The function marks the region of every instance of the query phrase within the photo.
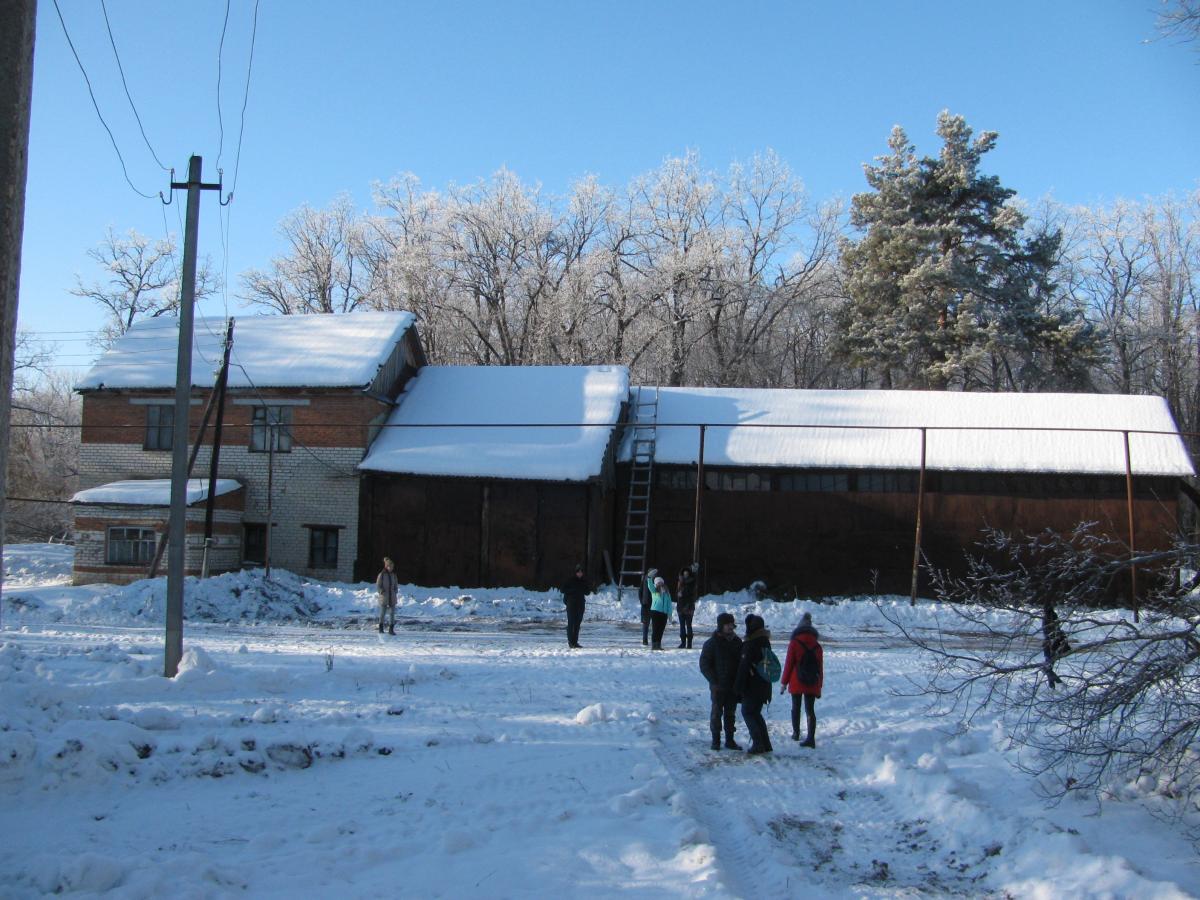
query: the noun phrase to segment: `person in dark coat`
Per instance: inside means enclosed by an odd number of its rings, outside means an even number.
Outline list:
[[[1053,603],[1045,603],[1043,607],[1043,619],[1042,623],[1043,637],[1043,650],[1044,660],[1043,669],[1047,677],[1050,688],[1055,688],[1062,683],[1054,668],[1054,664],[1061,658],[1070,652],[1070,644],[1062,628],[1061,622]]]
[[[651,593],[654,580],[658,574],[658,569],[651,568],[642,577],[639,586],[639,599],[641,611],[642,635],[642,642],[644,646],[649,644],[649,638],[652,619],[651,614],[651,607],[652,599]]]
[[[738,698],[735,687],[735,682],[741,654],[742,642],[736,633],[736,623],[733,615],[726,611],[717,616],[717,627],[713,634],[704,644],[700,655],[699,668],[709,685],[711,705],[710,712],[711,748],[718,751],[721,746],[722,725],[724,730],[726,749],[741,749],[734,739]]]
[[[566,606],[567,618],[567,635],[569,647],[575,649],[581,646],[578,641],[580,628],[585,609],[585,597],[591,591],[584,575],[583,565],[577,565],[573,575],[562,587],[563,600]]]
[[[807,738],[800,745],[815,749],[815,734],[816,728],[815,701],[821,697],[823,685],[823,649],[819,641],[819,634],[812,624],[811,614],[806,611],[792,634],[782,672],[780,693],[789,692],[791,696],[792,739],[800,742],[800,712],[803,705],[807,726]]]
[[[693,638],[693,620],[697,598],[697,591],[698,585],[697,574],[699,567],[699,563],[693,563],[680,571],[677,581],[676,602],[676,610],[679,616],[681,641],[679,649],[691,649]]]
[[[770,702],[772,685],[759,675],[755,667],[762,661],[765,649],[770,647],[770,635],[761,616],[750,614],[745,619],[746,636],[743,643],[735,683],[735,689],[740,697],[743,718],[751,738],[750,754],[769,753],[773,751],[766,722],[762,712],[763,706]]]
[[[397,601],[398,578],[395,573],[393,560],[389,557],[383,557],[383,567],[376,579],[377,596],[380,612],[379,616],[378,629],[380,633],[384,632],[386,619],[389,634],[395,635],[395,616]]]

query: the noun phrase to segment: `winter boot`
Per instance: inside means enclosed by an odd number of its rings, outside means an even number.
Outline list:
[[[711,745],[711,749],[718,752],[721,748],[721,744],[719,738],[713,738]]]
[[[689,635],[686,642],[686,649],[692,649],[693,645],[693,638]]]
[[[389,627],[389,634],[391,635],[395,635],[395,627],[392,623]]]
[[[378,627],[379,634],[384,632],[384,626],[381,622]]]
[[[651,647],[651,651],[659,651],[663,650],[660,642],[654,642]]]
[[[801,744],[801,746],[815,749],[815,737],[816,723],[814,719],[809,719],[808,723],[807,738]]]
[[[687,644],[686,640],[681,640],[681,641],[677,649],[685,649],[687,648]]]
[[[733,737],[727,737],[724,745],[726,749],[736,750],[740,750],[743,748],[738,744],[737,744]]]

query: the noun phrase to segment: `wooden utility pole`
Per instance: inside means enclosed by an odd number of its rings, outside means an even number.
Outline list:
[[[205,184],[201,182],[202,158],[194,155],[190,158],[187,182],[171,182],[171,191],[187,189],[182,280],[180,304],[172,464],[171,497],[168,531],[168,566],[164,676],[175,677],[182,656],[183,600],[183,581],[185,573],[189,414],[192,374],[193,311],[195,295],[200,197],[203,190],[221,190],[221,184]]]
[[[911,578],[910,605],[916,606],[918,587],[918,581],[922,544],[923,510],[925,491],[927,452],[927,428],[921,427],[920,432],[921,445],[920,450],[920,464],[917,497],[915,535]]]
[[[204,537],[207,548],[212,537],[215,500],[215,486],[219,472],[219,459],[229,362],[232,347],[234,320],[230,318],[227,325],[222,363],[216,384],[216,417],[209,471],[209,489],[206,505]]]
[[[9,449],[11,403],[26,184],[36,13],[36,0],[7,0],[0,4],[0,581],[3,573],[2,552],[6,531],[7,460]]]

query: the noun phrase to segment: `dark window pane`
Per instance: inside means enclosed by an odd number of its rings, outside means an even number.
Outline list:
[[[309,564],[310,568],[324,568],[331,569],[337,567],[338,544],[338,528],[312,527],[310,531],[310,555]]]
[[[106,556],[106,563],[112,565],[148,565],[153,559],[156,550],[157,538],[156,532],[150,528],[124,527],[108,528],[108,536]]]
[[[251,452],[268,452],[273,438],[275,452],[290,452],[292,445],[292,437],[290,431],[292,420],[292,408],[287,406],[259,406],[253,408],[250,448]]]
[[[146,406],[146,428],[144,444],[144,449],[151,450],[170,450],[173,446],[174,409],[172,406],[155,404]]]
[[[266,524],[254,523],[246,523],[244,527],[243,540],[243,560],[250,563],[265,564],[266,558]]]

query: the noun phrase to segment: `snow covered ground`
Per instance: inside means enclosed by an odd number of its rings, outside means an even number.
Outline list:
[[[57,892],[128,897],[508,897],[512,896],[893,897],[928,895],[1043,897],[1179,897],[1200,894],[1196,851],[1179,827],[1156,818],[1135,790],[1098,808],[1084,799],[1046,808],[1009,761],[1003,728],[986,716],[957,737],[918,700],[895,695],[921,661],[870,603],[759,604],[745,594],[705,598],[697,614],[698,631],[708,632],[721,609],[764,614],[779,652],[802,609],[812,611],[826,648],[827,675],[815,752],[792,743],[785,697],[768,712],[776,754],[765,758],[708,749],[706,690],[695,666],[700,649],[650,654],[641,646],[633,600],[602,593],[590,599],[579,651],[566,648],[561,604],[552,593],[406,589],[395,638],[376,632],[371,586],[310,583],[284,572],[231,574],[187,586],[184,666],[174,680],[161,677],[164,583],[70,587],[70,547],[22,545],[6,548],[0,666],[0,897],[22,898]],[[892,607],[911,623],[933,625],[937,607]]]

